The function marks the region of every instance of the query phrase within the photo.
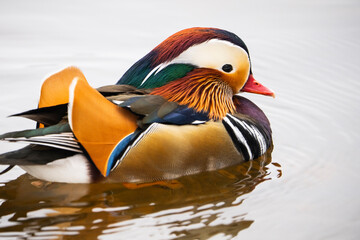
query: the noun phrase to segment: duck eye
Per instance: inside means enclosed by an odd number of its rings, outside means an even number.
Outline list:
[[[225,72],[230,73],[233,69],[233,68],[231,64],[226,64],[222,66],[222,70]]]

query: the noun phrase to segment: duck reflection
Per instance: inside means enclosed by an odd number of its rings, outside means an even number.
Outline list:
[[[248,228],[255,221],[246,219],[246,212],[238,207],[244,200],[243,195],[251,192],[258,184],[269,179],[267,166],[271,161],[272,147],[266,153],[258,159],[217,171],[182,177],[176,180],[146,184],[120,184],[103,182],[91,184],[73,184],[49,183],[37,180],[26,174],[19,177],[15,180],[5,183],[0,188],[0,195],[2,202],[0,209],[1,222],[0,227],[0,236],[12,237],[47,236],[52,239],[71,239],[75,235],[84,239],[111,238],[123,236],[138,236],[149,233],[138,231],[143,228],[153,232],[148,238],[157,238],[157,234],[161,234],[167,238],[191,239],[195,238],[204,239],[220,234],[235,236],[242,230]],[[229,208],[233,208],[230,220],[225,218],[224,209],[229,215]],[[135,226],[140,227],[137,232],[130,233],[130,229]]]

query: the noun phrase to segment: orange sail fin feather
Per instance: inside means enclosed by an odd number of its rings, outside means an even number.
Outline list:
[[[69,87],[72,81],[75,77],[84,78],[83,74],[78,68],[74,67],[68,67],[61,71],[52,75],[44,81],[41,89],[41,93],[38,106],[39,108],[52,106],[62,104],[68,103],[69,99]]]
[[[72,81],[76,77],[80,77],[84,78],[83,74],[78,68],[74,67],[68,67],[61,71],[52,75],[46,79],[43,83],[41,88],[41,92],[38,107],[40,108],[58,105],[68,103],[69,99],[69,87]],[[38,127],[42,128],[45,126],[41,122]]]
[[[96,90],[91,87],[83,77],[73,79],[70,88],[70,98],[68,114],[70,126],[76,138],[86,150],[88,154],[97,167],[104,176],[107,176],[109,172],[109,159],[114,149],[121,140],[135,131],[137,127],[136,123],[137,117],[129,111],[119,107],[109,101]]]
[[[232,100],[233,92],[229,85],[224,82],[222,82],[220,73],[211,69],[196,69],[186,76],[180,79],[174,81],[162,87],[156,88],[151,94],[162,96],[170,101],[177,102],[179,103],[195,109],[200,112],[208,112],[210,119],[221,119],[228,113],[232,113],[236,110]]]

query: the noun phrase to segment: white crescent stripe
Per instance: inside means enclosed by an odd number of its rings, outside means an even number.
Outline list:
[[[253,159],[253,155],[249,146],[246,140],[243,135],[238,128],[233,125],[229,119],[228,120],[229,115],[223,119],[232,129],[238,141],[242,143],[245,146],[249,156],[249,159]]]

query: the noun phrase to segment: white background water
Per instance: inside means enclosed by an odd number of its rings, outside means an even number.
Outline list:
[[[282,177],[276,178],[277,168],[270,164],[269,177],[273,180],[260,183],[253,192],[246,194],[243,204],[221,209],[216,220],[222,224],[230,224],[237,217],[241,216],[254,221],[249,228],[239,232],[234,238],[255,239],[262,237],[269,239],[357,239],[360,235],[360,192],[359,183],[360,157],[359,139],[360,99],[359,95],[360,57],[360,2],[355,0],[249,1],[133,1],[126,2],[114,1],[92,2],[88,1],[9,1],[1,0],[0,8],[0,132],[31,128],[34,124],[26,120],[6,117],[11,114],[34,108],[37,104],[41,82],[49,75],[69,65],[75,65],[81,69],[93,87],[115,83],[130,66],[168,36],[182,29],[195,26],[219,27],[234,32],[244,40],[250,50],[255,78],[276,92],[276,99],[245,94],[262,108],[271,121],[274,141],[273,161],[281,165]],[[179,217],[178,209],[169,209],[166,217],[159,217],[162,213],[154,213],[123,223],[132,226],[121,228],[121,223],[109,234],[105,228],[100,238],[110,240],[112,236],[123,237],[174,238],[166,224],[180,217],[187,218],[186,213],[191,214],[191,209],[180,209],[186,214]],[[3,185],[24,173],[18,168],[0,177]],[[0,152],[16,149],[17,145],[0,144]],[[232,236],[224,232],[213,237],[226,240]],[[0,225],[8,224],[6,216],[1,216]],[[190,224],[191,229],[198,227]]]

